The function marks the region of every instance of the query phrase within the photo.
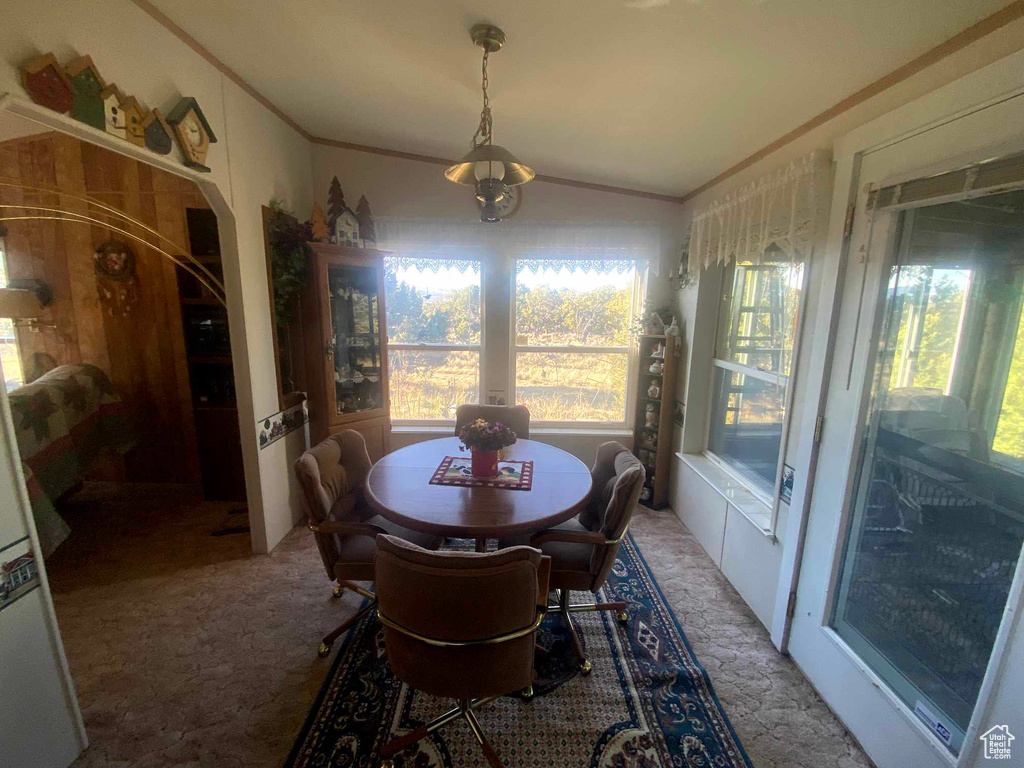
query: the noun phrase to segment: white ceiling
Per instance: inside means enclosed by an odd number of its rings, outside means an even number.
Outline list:
[[[468,28],[478,20],[501,25],[509,38],[505,49],[491,57],[490,87],[496,139],[539,173],[674,195],[687,192],[856,91],[1008,4],[1010,0],[517,0],[502,3],[467,0],[154,0],[155,5],[255,88],[315,136],[454,159],[467,151],[480,111],[480,51],[469,41]]]

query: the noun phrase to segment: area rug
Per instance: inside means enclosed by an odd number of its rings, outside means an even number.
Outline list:
[[[557,616],[548,616],[537,638],[547,653],[538,654],[536,696],[528,701],[516,695],[505,696],[477,711],[480,722],[493,747],[508,768],[750,768],[751,764],[715,694],[707,674],[695,658],[679,624],[631,536],[624,543],[601,598],[626,600],[630,605],[628,622],[620,625],[610,613],[575,613],[594,672],[586,678],[578,674],[569,637]],[[411,690],[393,677],[387,662],[381,626],[372,613],[354,627],[338,646],[336,659],[286,763],[286,768],[378,767],[380,745],[446,712],[454,703]],[[396,768],[457,768],[487,764],[465,721],[460,718],[395,758]],[[590,596],[574,592],[575,601],[582,602]]]

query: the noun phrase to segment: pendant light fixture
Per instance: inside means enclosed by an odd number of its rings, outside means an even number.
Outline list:
[[[473,42],[483,50],[482,77],[483,106],[478,127],[471,141],[471,150],[457,163],[445,171],[446,179],[456,183],[474,186],[477,199],[482,203],[481,222],[496,222],[501,220],[497,205],[507,193],[508,187],[523,184],[533,179],[536,174],[533,169],[521,163],[506,148],[493,144],[493,126],[488,94],[488,54],[499,51],[505,43],[505,34],[498,28],[484,23],[472,26],[471,35]]]

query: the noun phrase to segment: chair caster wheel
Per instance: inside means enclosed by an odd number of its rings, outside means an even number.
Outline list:
[[[580,671],[581,675],[586,677],[590,675],[593,669],[591,662],[588,660],[584,660],[580,665]]]
[[[621,611],[617,616],[617,621],[623,624],[628,623],[629,616],[627,611]]]
[[[340,585],[336,585],[332,590],[332,594],[333,598],[340,598],[344,591],[344,587]]]
[[[521,695],[524,700],[531,700],[534,696],[534,690],[532,684],[522,690]]]
[[[318,649],[318,654],[321,658],[325,658],[329,655],[331,650],[331,646],[326,645],[325,643],[321,643]]]

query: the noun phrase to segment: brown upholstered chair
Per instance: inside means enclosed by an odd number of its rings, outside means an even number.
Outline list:
[[[639,499],[646,475],[643,465],[625,446],[613,441],[599,445],[595,462],[591,470],[593,481],[591,495],[586,507],[576,518],[531,536],[528,540],[529,545],[537,547],[552,559],[551,588],[557,592],[558,604],[549,606],[549,611],[558,611],[569,628],[575,650],[578,655],[582,674],[587,675],[592,671],[591,662],[586,659],[578,633],[571,617],[572,613],[608,610],[617,611],[619,621],[628,621],[626,602],[570,604],[570,590],[598,592],[607,580]],[[526,543],[515,539],[500,542],[502,546]]]
[[[531,547],[515,547],[490,553],[430,552],[395,537],[379,535],[375,562],[378,615],[383,626],[387,657],[396,677],[415,689],[435,696],[456,699],[458,706],[433,721],[395,739],[381,747],[382,768],[391,768],[393,756],[460,716],[465,718],[492,768],[501,768],[502,763],[485,738],[475,711],[504,694],[520,691],[527,697],[532,696],[535,634],[546,612],[550,560]]]
[[[523,405],[506,406],[467,404],[457,406],[456,417],[455,434],[458,435],[462,427],[478,419],[483,419],[489,422],[500,422],[505,424],[513,430],[519,438],[529,439],[530,411]]]
[[[332,643],[363,615],[375,607],[375,595],[353,582],[374,580],[373,558],[376,552],[376,536],[381,533],[394,534],[427,548],[436,549],[440,544],[440,538],[415,532],[398,526],[373,512],[365,501],[362,490],[368,473],[372,465],[362,435],[354,430],[346,430],[328,438],[305,452],[293,465],[301,488],[303,507],[315,539],[329,579],[338,581],[332,593],[338,598],[348,588],[369,599],[370,603],[354,616],[324,637],[318,651],[321,656],[328,655]]]

